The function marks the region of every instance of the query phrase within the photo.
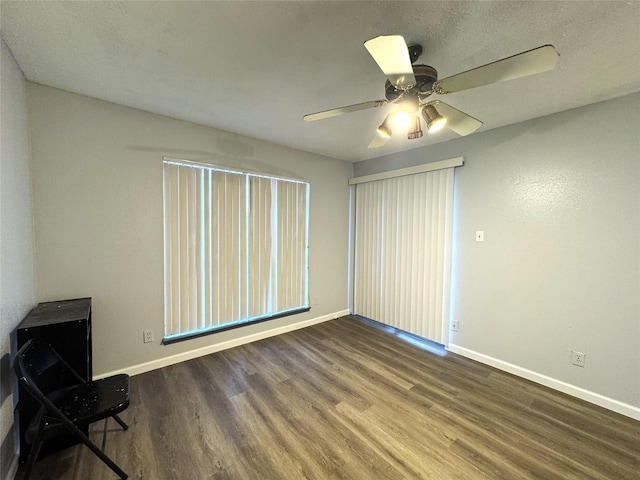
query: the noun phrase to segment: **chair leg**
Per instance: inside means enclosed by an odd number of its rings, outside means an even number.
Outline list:
[[[119,425],[126,431],[128,429],[128,425],[117,415],[113,415],[112,418],[114,418]]]
[[[43,435],[44,425],[43,414],[42,410],[39,414],[39,418],[38,427],[35,438],[32,442],[24,475],[22,480],[28,480],[31,474],[34,465],[39,455],[43,442]]]
[[[40,434],[32,445],[29,453],[28,460],[23,478],[23,480],[27,480],[30,478],[31,472],[36,461],[38,457],[43,443]]]
[[[81,439],[86,446],[91,449],[93,453],[97,455],[101,460],[123,480],[127,480],[128,475],[116,464],[99,448],[79,429],[74,425],[69,425],[65,423],[65,426]]]

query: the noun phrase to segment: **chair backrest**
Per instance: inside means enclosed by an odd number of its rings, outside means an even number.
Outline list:
[[[39,399],[56,390],[81,383],[82,379],[57,353],[51,346],[43,342],[31,339],[22,346],[18,352],[15,359],[14,368],[21,384],[33,395]]]

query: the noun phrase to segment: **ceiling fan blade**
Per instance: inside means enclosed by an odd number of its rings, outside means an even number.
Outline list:
[[[514,79],[547,71],[555,68],[558,58],[558,54],[552,45],[546,45],[482,66],[442,79],[434,84],[434,92],[438,94],[444,94],[456,92],[489,84]]]
[[[388,140],[388,138],[386,138],[376,133],[373,137],[368,146],[368,148],[378,148],[384,145]]]
[[[365,47],[392,84],[397,87],[410,87],[416,84],[416,81],[407,45],[403,37],[399,35],[393,35],[391,36],[379,36],[369,40],[364,43]]]
[[[482,122],[459,110],[445,103],[435,100],[427,104],[436,106],[439,113],[446,118],[447,122],[445,126],[459,135],[464,136],[468,135],[474,132],[482,126]]]
[[[388,103],[388,100],[373,100],[375,101],[370,101],[352,105],[309,114],[303,116],[303,121],[314,121],[332,117],[344,114],[362,110],[370,108],[379,107]]]

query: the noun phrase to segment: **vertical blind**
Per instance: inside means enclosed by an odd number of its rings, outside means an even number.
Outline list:
[[[189,336],[266,318],[308,307],[308,212],[309,184],[303,181],[279,178],[227,170],[205,165],[169,160],[163,162],[164,180],[165,310],[165,338]]]
[[[454,167],[356,184],[354,313],[361,315],[440,343],[445,343],[448,331]]]

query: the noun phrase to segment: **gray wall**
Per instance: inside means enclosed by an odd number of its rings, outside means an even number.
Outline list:
[[[347,309],[348,181],[352,171],[351,164],[128,108],[48,87],[28,83],[29,123],[32,149],[37,287],[37,301],[91,296],[93,300],[93,333],[94,375],[150,362],[279,327],[284,327]],[[319,301],[310,312],[166,346],[159,345],[163,331],[163,244],[162,155],[310,180],[311,186],[310,227],[310,297]],[[149,344],[141,343],[144,329],[153,329],[156,341]]]
[[[0,313],[0,403],[0,443],[2,441],[0,478],[5,478],[13,458],[13,436],[11,432],[13,421],[13,411],[9,365],[9,334],[35,304],[35,286],[33,252],[33,236],[31,206],[31,181],[30,176],[25,78],[4,41],[0,40],[1,47],[0,62],[0,116]]]
[[[431,146],[354,164],[355,177],[464,155],[467,163],[456,171],[454,225],[452,318],[460,321],[460,332],[451,334],[451,343],[472,351],[636,407],[640,406],[640,93]],[[586,352],[586,368],[570,366],[570,350]],[[485,243],[475,243],[475,230],[485,230]]]

